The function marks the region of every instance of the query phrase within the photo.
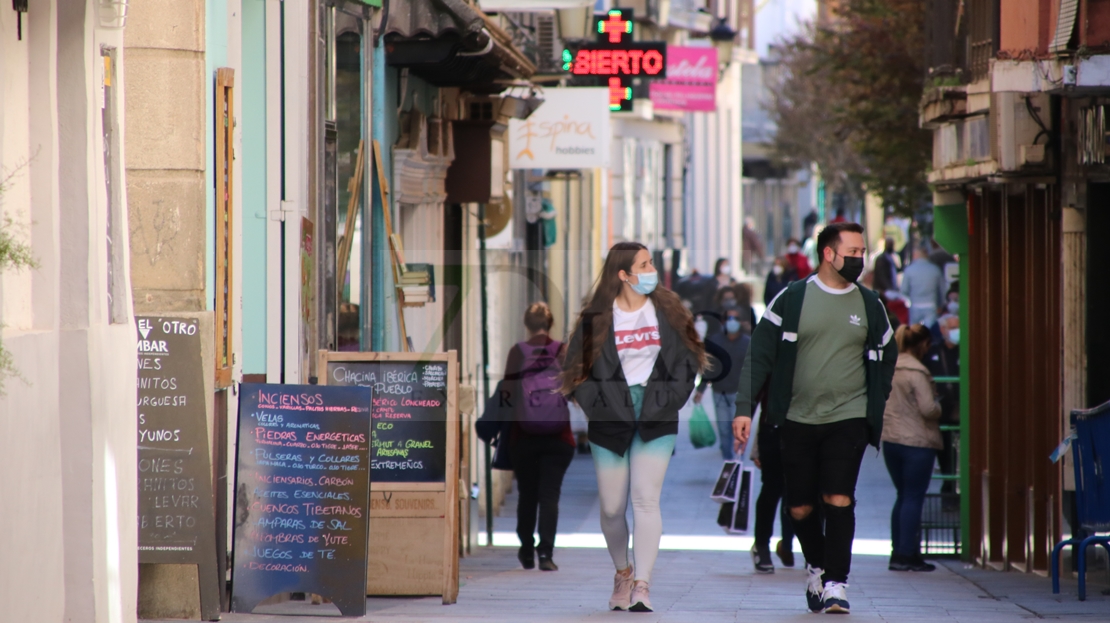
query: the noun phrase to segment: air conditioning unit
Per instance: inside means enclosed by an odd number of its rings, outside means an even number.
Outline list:
[[[1049,152],[1045,149],[1053,133],[1049,94],[1042,93],[1000,92],[992,94],[990,115],[992,119],[992,155],[1001,172],[1017,172],[1040,169],[1049,165]]]

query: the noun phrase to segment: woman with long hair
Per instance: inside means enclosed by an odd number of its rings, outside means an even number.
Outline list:
[[[649,251],[640,243],[624,242],[613,246],[570,338],[563,374],[563,393],[577,402],[589,418],[588,434],[597,475],[601,514],[601,526],[616,572],[609,609],[650,612],[649,585],[662,531],[659,502],[662,485],[678,432],[678,412],[691,395],[697,374],[706,366],[706,355],[689,313],[675,293],[657,288],[658,276]],[[625,516],[629,495],[633,504],[635,569],[629,556],[629,528]]]
[[[923,560],[920,554],[920,529],[923,504],[938,452],[943,446],[939,425],[941,411],[934,382],[923,361],[931,343],[931,331],[922,324],[901,325],[894,334],[899,350],[890,396],[885,407],[882,434],[882,449],[885,462],[897,492],[891,518],[892,553],[888,568],[893,571],[933,571],[935,566]]]

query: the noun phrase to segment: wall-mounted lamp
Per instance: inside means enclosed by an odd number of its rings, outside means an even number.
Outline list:
[[[556,9],[559,25],[560,37],[564,40],[579,40],[591,37],[590,28],[593,16],[593,7],[577,7],[577,8]]]
[[[505,116],[520,119],[526,119],[544,103],[542,91],[531,85],[518,85],[512,86],[502,94],[500,113]]]
[[[21,24],[22,14],[28,12],[28,0],[12,0],[12,5],[13,9],[17,14],[17,39],[22,41],[22,22]]]
[[[726,18],[721,17],[709,32],[709,38],[713,41],[718,53],[718,60],[722,70],[727,67],[731,62],[737,31],[733,30],[729,25]]]
[[[120,29],[124,28],[128,10],[128,0],[98,0],[98,20],[101,27],[107,29]]]

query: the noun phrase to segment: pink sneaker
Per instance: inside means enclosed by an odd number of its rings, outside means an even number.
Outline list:
[[[633,585],[633,572],[630,566],[625,573],[619,571],[615,574],[613,593],[609,601],[609,610],[628,610],[631,604],[631,596]]]
[[[653,610],[650,601],[648,582],[641,580],[635,582],[631,592],[629,612],[652,612]]]

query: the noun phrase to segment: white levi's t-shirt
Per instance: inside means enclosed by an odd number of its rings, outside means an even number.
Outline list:
[[[623,312],[614,301],[613,310],[613,326],[617,351],[626,380],[629,385],[645,385],[648,381],[661,347],[661,339],[656,311],[652,302],[649,298],[644,306],[634,312]]]

